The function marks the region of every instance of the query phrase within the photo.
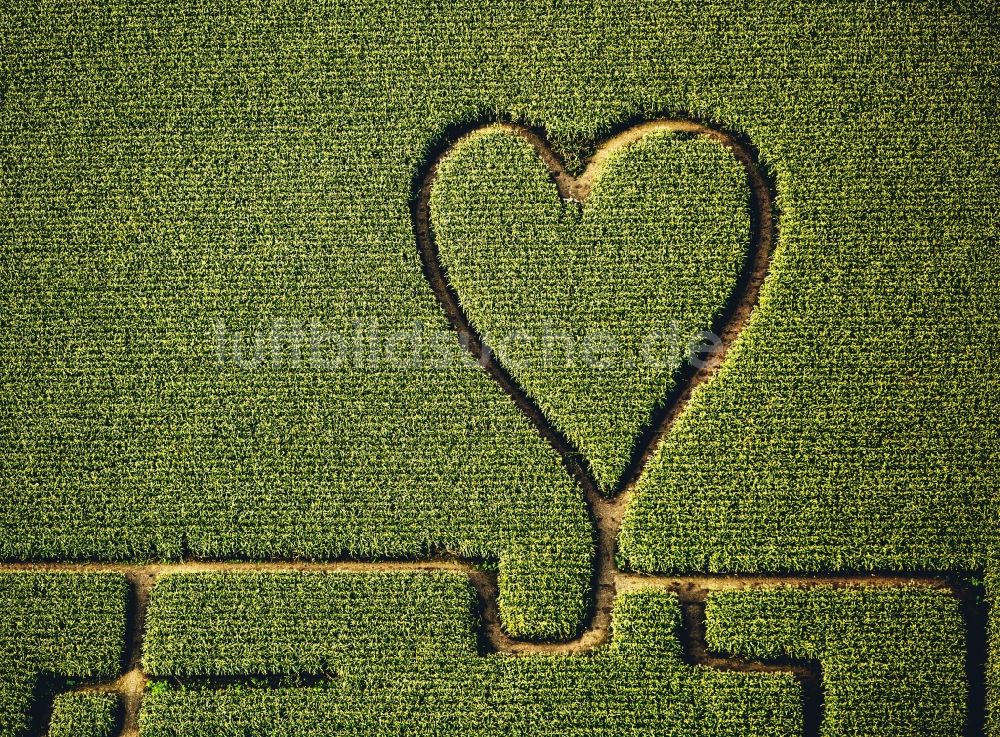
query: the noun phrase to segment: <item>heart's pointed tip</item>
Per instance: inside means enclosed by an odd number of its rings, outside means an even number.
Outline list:
[[[508,345],[502,356],[515,394],[538,408],[530,414],[544,437],[565,439],[556,448],[588,497],[614,498],[625,484],[631,485],[655,452],[663,402],[673,400],[672,377],[684,362],[683,352],[691,337],[712,330],[732,299],[745,298],[738,289],[752,239],[748,173],[730,149],[705,141],[704,126],[697,126],[700,135],[689,140],[657,133],[653,124],[626,131],[600,165],[572,183],[577,188],[600,172],[600,180],[586,199],[559,177],[528,138],[500,127],[484,130],[455,144],[438,170],[430,191],[432,231],[438,261],[468,322]]]

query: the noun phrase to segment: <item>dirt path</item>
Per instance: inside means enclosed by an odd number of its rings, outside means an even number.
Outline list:
[[[625,127],[599,144],[579,177],[573,177],[539,131],[511,122],[471,125],[456,131],[431,154],[425,171],[416,182],[412,218],[426,278],[462,344],[498,384],[560,456],[566,469],[583,490],[596,532],[597,547],[593,580],[594,597],[589,624],[577,641],[555,644],[527,644],[505,640],[497,627],[498,644],[508,652],[579,652],[609,639],[610,616],[619,577],[615,561],[618,532],[633,489],[645,467],[698,386],[710,379],[722,364],[732,344],[748,322],[766,278],[777,236],[773,191],[758,162],[756,150],[742,138],[689,119],[675,118],[649,121]],[[751,230],[746,259],[735,290],[713,327],[720,343],[696,365],[689,364],[680,371],[675,388],[636,443],[631,462],[620,479],[614,497],[605,497],[579,452],[560,430],[550,423],[541,410],[484,343],[447,280],[433,236],[430,213],[431,194],[440,162],[464,139],[497,127],[523,137],[533,146],[547,166],[562,198],[584,202],[611,155],[653,133],[664,132],[703,136],[726,148],[745,170],[750,192]]]
[[[145,684],[133,674],[140,670],[144,628],[151,590],[158,578],[174,574],[221,573],[357,573],[450,572],[466,576],[477,593],[482,611],[483,636],[491,651],[516,655],[549,654],[582,654],[610,640],[610,610],[614,597],[610,598],[608,611],[600,610],[578,637],[562,642],[539,642],[514,639],[501,629],[497,605],[498,593],[496,575],[474,564],[453,557],[416,561],[270,561],[264,562],[195,560],[175,563],[155,563],[139,564],[90,562],[0,563],[0,574],[10,572],[114,573],[125,576],[129,583],[132,597],[129,607],[127,673],[112,683],[87,687],[91,689],[119,692],[130,686]],[[878,573],[867,574],[765,575],[736,574],[658,575],[619,572],[612,567],[606,594],[625,592],[647,587],[661,588],[674,592],[682,606],[703,605],[710,592],[772,586],[864,586],[893,587],[917,585],[950,590],[963,595],[953,577],[942,574],[900,574]]]

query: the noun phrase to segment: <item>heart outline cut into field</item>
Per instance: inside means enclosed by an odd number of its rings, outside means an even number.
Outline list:
[[[745,327],[758,301],[777,242],[778,225],[774,187],[759,164],[755,147],[743,137],[683,116],[629,122],[598,143],[579,176],[570,175],[562,159],[547,142],[543,131],[518,123],[506,121],[483,121],[451,130],[428,158],[428,164],[416,181],[412,212],[415,234],[426,278],[462,344],[504,390],[561,457],[566,468],[584,490],[591,505],[613,498],[624,500],[695,389],[718,371],[734,341]],[[550,420],[487,345],[462,306],[459,295],[449,281],[434,236],[430,203],[434,185],[441,163],[464,142],[484,131],[498,129],[513,132],[529,142],[546,166],[563,201],[586,202],[606,163],[614,154],[654,133],[668,133],[705,138],[725,148],[745,171],[749,188],[750,238],[742,269],[729,300],[711,327],[719,342],[697,365],[686,361],[676,376],[674,385],[634,444],[632,458],[617,484],[605,495],[578,448]]]

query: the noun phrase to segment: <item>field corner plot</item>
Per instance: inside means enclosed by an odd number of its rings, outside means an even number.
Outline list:
[[[101,737],[101,728],[111,731],[118,705],[117,700],[97,699],[95,692],[72,697],[64,692],[81,684],[111,683],[120,676],[127,655],[128,587],[124,575],[109,573],[62,573],[2,572],[0,576],[0,733],[6,737],[20,737],[24,735],[63,734],[75,730],[86,737]],[[98,731],[87,734],[88,725]]]
[[[903,735],[962,735],[982,730],[982,715],[969,709],[969,645],[965,616],[952,591],[911,586],[894,588],[860,587],[819,587],[734,590],[709,594],[706,607],[707,641],[715,650],[757,658],[787,657],[817,661],[822,675],[822,711],[818,716],[820,733],[827,736],[856,734]]]

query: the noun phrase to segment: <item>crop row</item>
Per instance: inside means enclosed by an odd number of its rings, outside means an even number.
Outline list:
[[[339,663],[429,658],[467,658],[476,654],[475,595],[465,576],[440,573],[386,573],[380,574],[223,573],[167,575],[156,582],[150,601],[143,653],[143,668],[151,676],[220,675],[324,674],[334,672]]]
[[[453,334],[421,272],[410,215],[411,182],[429,143],[464,103],[445,87],[432,95],[452,108],[429,117],[423,103],[396,103],[418,88],[411,65],[426,54],[422,7],[396,2],[369,11],[346,3],[261,9],[240,0],[223,11],[193,2],[177,6],[86,3],[74,9],[17,3],[0,9],[0,33],[6,40],[0,75],[5,80],[0,121],[0,316],[0,408],[0,559],[177,559],[184,557],[257,559],[424,558],[444,552],[500,565],[501,613],[511,632],[530,637],[568,637],[582,625],[591,568],[592,535],[582,498],[555,454],[486,374],[473,365]],[[377,41],[383,11],[403,35]],[[286,45],[274,36],[280,27],[297,36]],[[389,95],[363,92],[372,83]]]
[[[965,625],[958,600],[951,592],[914,586],[901,588],[852,587],[848,588],[818,587],[735,590],[711,593],[706,604],[707,640],[711,648],[733,655],[755,659],[790,658],[820,662],[823,682],[824,706],[821,734],[825,737],[911,737],[915,735],[958,737],[965,734],[967,693]]]
[[[224,737],[228,735],[452,735],[580,735],[655,733],[688,737],[696,735],[799,735],[802,726],[800,686],[787,675],[726,673],[684,664],[679,640],[680,610],[675,596],[651,589],[621,595],[615,606],[613,643],[584,656],[514,656],[479,653],[470,610],[472,591],[460,575],[387,574],[371,577],[352,574],[213,575],[170,575],[159,581],[152,593],[144,662],[151,672],[208,676],[238,673],[295,678],[307,673],[325,677],[305,688],[259,688],[249,684],[223,688],[157,687],[144,699],[142,719],[144,737]]]
[[[977,570],[995,544],[998,434],[993,419],[1000,414],[997,314],[1000,281],[999,180],[973,162],[1000,161],[1000,143],[981,139],[995,113],[999,38],[984,6],[913,2],[866,4],[792,2],[683,3],[622,47],[648,60],[656,43],[679,52],[655,68],[668,93],[656,101],[720,121],[749,135],[776,185],[780,241],[757,310],[717,377],[700,389],[648,468],[624,523],[621,548],[630,565],[641,571]],[[651,1],[639,13],[666,4]]]
[[[120,672],[123,663],[126,615],[126,583],[122,576],[110,574],[87,574],[5,573],[0,576],[0,736],[19,737],[32,723],[32,715],[37,713],[37,698],[47,698],[47,687],[58,685],[44,681],[54,677],[61,682],[71,679],[111,680]],[[78,717],[89,719],[84,713],[91,705],[73,705],[61,701],[60,717],[55,719],[63,728]]]

